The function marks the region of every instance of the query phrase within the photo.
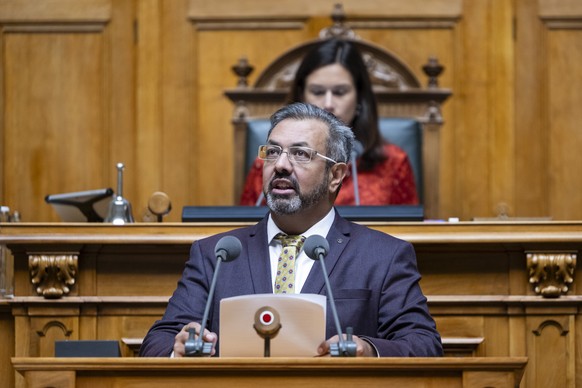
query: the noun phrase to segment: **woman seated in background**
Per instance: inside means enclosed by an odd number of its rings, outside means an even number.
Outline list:
[[[296,73],[290,92],[289,102],[307,102],[329,111],[344,122],[350,125],[354,132],[357,141],[361,143],[363,150],[357,160],[357,176],[360,205],[418,204],[418,198],[412,169],[407,154],[396,145],[387,143],[380,134],[376,102],[367,69],[360,53],[354,45],[348,41],[333,38],[322,42],[307,53]],[[262,169],[263,161],[257,158],[249,171],[241,197],[240,205],[255,205],[262,196]],[[353,176],[349,175],[344,181],[335,203],[337,205],[356,205]]]

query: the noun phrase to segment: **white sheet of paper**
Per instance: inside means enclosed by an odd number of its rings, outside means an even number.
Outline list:
[[[314,294],[255,294],[222,299],[220,303],[220,328],[219,345],[221,357],[263,357],[265,340],[254,330],[255,313],[264,306],[268,306],[276,310],[280,315],[281,329],[270,341],[270,357],[312,357],[317,355],[317,349],[320,343],[325,340],[326,304],[326,296]]]

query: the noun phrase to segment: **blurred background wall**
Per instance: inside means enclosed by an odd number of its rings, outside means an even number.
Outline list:
[[[60,221],[55,211],[43,201],[46,195],[116,186],[116,163],[124,162],[124,196],[132,203],[136,221],[142,221],[152,192],[163,191],[169,195],[174,210],[165,220],[179,221],[183,205],[234,205],[238,199],[234,197],[232,104],[224,95],[225,90],[236,86],[237,78],[230,68],[244,55],[256,69],[249,78],[252,83],[266,65],[292,47],[317,37],[320,30],[331,25],[330,17],[335,1],[273,0],[0,0],[0,203],[20,212],[22,222]],[[439,83],[454,93],[443,106],[444,124],[441,135],[440,216],[468,220],[474,217],[495,217],[502,211],[513,217],[551,217],[555,220],[582,219],[582,2],[575,0],[343,0],[347,22],[359,36],[385,48],[403,60],[425,81],[421,68],[432,55],[446,68]]]

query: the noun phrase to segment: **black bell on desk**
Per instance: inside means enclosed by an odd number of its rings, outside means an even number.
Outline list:
[[[104,222],[111,223],[118,225],[122,225],[128,223],[133,223],[134,221],[131,204],[127,200],[123,198],[123,175],[124,163],[117,163],[117,193],[115,197],[110,203],[107,215]]]

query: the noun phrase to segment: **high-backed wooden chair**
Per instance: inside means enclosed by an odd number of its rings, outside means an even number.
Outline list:
[[[413,168],[420,200],[424,206],[426,218],[438,218],[439,172],[440,147],[439,130],[442,125],[441,105],[451,94],[451,90],[439,88],[437,79],[443,68],[436,58],[430,58],[423,69],[428,78],[427,87],[423,86],[408,66],[388,50],[358,38],[344,23],[345,15],[336,12],[331,16],[335,23],[321,32],[320,37],[290,49],[277,58],[264,69],[252,86],[248,85],[247,77],[254,69],[244,57],[232,68],[239,78],[237,88],[225,91],[225,95],[234,103],[233,121],[235,140],[235,177],[236,199],[240,195],[248,170],[257,154],[258,145],[264,144],[269,126],[268,117],[286,102],[290,85],[303,56],[322,39],[337,37],[351,40],[361,52],[367,65],[377,100],[381,132],[387,140],[401,147],[407,152]]]

